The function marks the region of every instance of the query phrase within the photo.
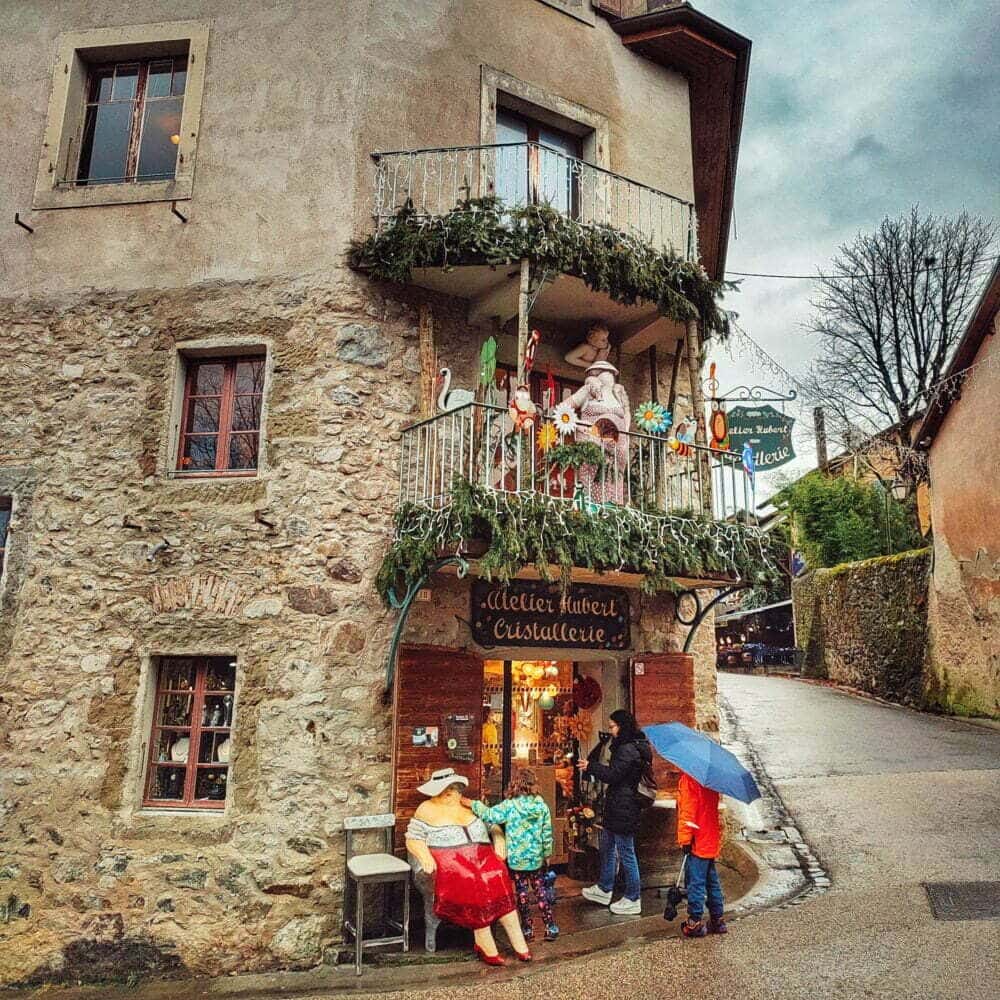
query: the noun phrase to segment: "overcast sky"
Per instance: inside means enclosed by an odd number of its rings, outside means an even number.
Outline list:
[[[1000,216],[1000,59],[996,51],[1000,13],[999,0],[840,0],[814,0],[796,4],[783,0],[695,0],[696,8],[752,39],[753,46],[735,195],[735,231],[731,234],[727,266],[734,271],[811,274],[826,266],[838,246],[860,231],[871,231],[883,216],[904,213],[914,204],[934,213],[957,214],[963,209],[990,217]],[[805,373],[816,346],[801,326],[809,319],[813,282],[747,278],[726,304],[740,314],[740,324],[794,375]],[[751,380],[775,381],[769,374],[748,368],[749,359],[716,350],[712,356],[720,365],[722,389]],[[811,433],[796,435],[801,461],[785,469],[804,471],[816,462]],[[761,477],[759,496],[769,494],[773,474]]]

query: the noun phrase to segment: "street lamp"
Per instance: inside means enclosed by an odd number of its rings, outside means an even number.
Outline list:
[[[907,482],[901,479],[897,479],[893,481],[891,488],[892,493],[897,502],[902,503],[907,499],[909,488]]]

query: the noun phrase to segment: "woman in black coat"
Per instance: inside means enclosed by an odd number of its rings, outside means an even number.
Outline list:
[[[593,902],[609,906],[615,914],[640,915],[640,877],[635,850],[635,837],[638,831],[643,805],[638,792],[638,785],[652,764],[652,749],[644,734],[639,730],[633,715],[625,710],[617,710],[610,715],[611,751],[609,764],[600,763],[598,759],[603,743],[598,744],[586,761],[581,761],[578,766],[584,773],[606,784],[600,847],[601,874],[598,883],[582,890],[583,897]],[[612,903],[612,894],[619,862],[625,875],[625,891],[622,898]]]

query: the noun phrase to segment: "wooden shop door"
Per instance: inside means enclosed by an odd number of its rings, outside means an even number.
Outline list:
[[[397,846],[402,847],[406,825],[423,798],[417,789],[435,770],[449,767],[468,778],[470,798],[480,795],[480,754],[484,679],[482,659],[463,650],[437,646],[403,645],[399,652],[395,698],[394,801]],[[449,740],[455,740],[455,745],[449,749]]]
[[[677,653],[635,654],[632,660],[632,686],[633,712],[640,727],[660,723],[679,721],[693,728],[695,723],[694,661],[690,654]],[[660,792],[672,795],[676,789],[680,771],[654,752],[653,761],[655,774]]]

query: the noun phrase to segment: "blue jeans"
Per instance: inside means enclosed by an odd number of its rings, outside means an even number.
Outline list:
[[[638,900],[641,894],[640,877],[633,836],[617,834],[602,828],[600,835],[600,863],[601,867],[598,885],[605,892],[613,892],[619,862],[623,870],[625,881],[624,897],[631,901]]]
[[[687,857],[685,875],[688,917],[693,921],[702,920],[707,895],[709,914],[715,918],[721,917],[724,910],[724,898],[714,859],[701,858],[692,854]]]

